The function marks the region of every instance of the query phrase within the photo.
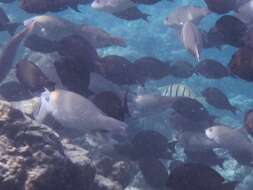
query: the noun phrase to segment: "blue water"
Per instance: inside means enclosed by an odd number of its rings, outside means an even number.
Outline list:
[[[99,55],[120,55],[125,57],[132,61],[145,56],[149,56],[158,58],[164,61],[172,61],[185,59],[196,65],[196,60],[184,49],[179,39],[178,33],[174,30],[164,25],[163,22],[166,16],[178,6],[189,5],[204,6],[205,4],[199,0],[177,0],[173,3],[164,0],[152,6],[138,6],[142,11],[151,15],[147,22],[141,20],[128,22],[115,17],[106,13],[94,11],[88,6],[80,6],[81,14],[70,9],[57,13],[48,13],[48,15],[57,15],[79,24],[88,24],[102,28],[114,36],[122,37],[126,40],[128,45],[126,48],[112,47],[99,50]],[[198,95],[200,95],[200,91],[209,86],[217,87],[222,90],[228,97],[233,105],[239,108],[240,112],[235,115],[227,111],[222,111],[214,108],[205,103],[205,105],[212,114],[219,116],[219,121],[232,127],[241,127],[243,122],[244,112],[253,107],[253,92],[252,83],[239,79],[227,78],[220,80],[212,80],[199,76],[194,76],[185,80],[168,77],[159,81],[151,81],[147,83],[146,88],[152,90],[165,85],[177,83],[183,83],[188,85]],[[205,58],[215,59],[225,65],[227,65],[236,49],[230,46],[223,46],[222,51],[215,48],[202,50],[202,57]],[[13,21],[20,22],[35,15],[25,13],[19,7],[17,2],[12,4],[0,4],[8,14]],[[224,164],[227,170],[220,170],[229,179],[239,179],[247,173],[242,169],[235,172],[235,164],[230,161]],[[202,20],[199,27],[206,30],[210,28],[220,16],[212,13]],[[3,32],[0,35],[1,42],[4,43],[9,36],[7,33]],[[149,125],[149,127],[164,127],[158,119],[155,124]]]

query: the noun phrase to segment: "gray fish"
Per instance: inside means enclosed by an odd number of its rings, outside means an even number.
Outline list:
[[[206,129],[205,133],[208,138],[216,143],[221,147],[229,151],[232,156],[238,161],[243,164],[250,165],[252,165],[253,157],[253,151],[252,147],[253,145],[252,141],[248,138],[247,134],[244,130],[243,128],[233,128],[225,126],[214,126],[207,129]]]
[[[190,6],[183,6],[176,9],[171,13],[169,15],[165,20],[164,23],[166,25],[177,28],[182,28],[185,23],[190,22],[197,24],[206,16],[211,13],[207,8],[196,7]]]
[[[186,22],[183,26],[181,34],[181,39],[184,46],[192,55],[196,57],[199,62],[200,60],[200,56],[203,45],[202,36],[198,29],[195,25],[190,22]]]
[[[41,96],[41,103],[38,110],[34,114],[35,119],[40,122],[43,122],[47,115],[50,115],[58,122],[64,127],[68,129],[69,128],[80,131],[80,133],[95,132],[107,132],[117,134],[125,135],[127,124],[113,118],[107,116],[90,101],[84,97],[73,92],[68,91],[64,90],[56,90],[51,92],[45,91]]]

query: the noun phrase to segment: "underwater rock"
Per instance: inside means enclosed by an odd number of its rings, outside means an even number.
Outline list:
[[[0,189],[10,189],[21,190],[25,189],[34,190],[44,190],[42,189],[53,190],[57,189],[66,190],[72,188],[78,190],[86,190],[94,180],[95,170],[89,158],[84,155],[85,150],[78,148],[74,149],[73,147],[61,144],[58,134],[46,126],[40,125],[28,118],[21,112],[11,107],[8,102],[0,101],[0,122],[1,126],[0,143],[0,152],[1,158],[0,165],[0,174],[1,178],[0,183]]]

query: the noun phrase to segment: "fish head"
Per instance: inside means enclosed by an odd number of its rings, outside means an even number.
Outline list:
[[[36,16],[25,20],[23,23],[25,27],[29,28],[30,33],[42,33],[44,35],[46,34],[46,30],[44,26],[39,22],[42,20],[47,18],[45,16],[45,18],[42,16]]]
[[[217,143],[219,140],[218,141],[219,133],[219,127],[209,127],[211,128],[207,128],[205,131],[206,136],[211,140],[212,140]]]
[[[40,100],[37,106],[33,112],[33,117],[34,115],[35,120],[41,123],[43,122],[43,121],[50,112],[52,112],[52,102],[51,98],[52,99],[50,95],[50,92],[46,90],[46,91],[41,94],[40,99]]]
[[[24,20],[23,24],[25,25],[23,26],[28,26],[32,24],[37,20],[38,16],[37,16]]]

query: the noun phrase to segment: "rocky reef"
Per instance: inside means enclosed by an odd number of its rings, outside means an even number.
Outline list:
[[[3,190],[90,190],[119,190],[124,188],[130,180],[129,172],[130,166],[128,163],[123,161],[115,163],[110,159],[108,165],[108,159],[103,159],[103,161],[93,162],[89,156],[88,151],[82,148],[77,145],[71,144],[66,140],[62,140],[59,134],[46,125],[41,125],[37,123],[28,116],[11,106],[11,104],[5,101],[0,101],[0,189]]]

